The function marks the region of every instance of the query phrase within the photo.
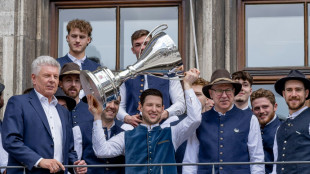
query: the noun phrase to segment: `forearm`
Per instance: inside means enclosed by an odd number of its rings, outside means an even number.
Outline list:
[[[201,105],[192,88],[184,91],[185,93],[187,108],[187,112],[188,116],[175,126],[171,127],[173,135],[173,141],[175,149],[181,145],[186,139],[192,135],[199,126],[201,121]]]
[[[93,136],[92,134],[93,149],[95,153],[96,156],[100,158],[109,158],[118,156],[123,154],[124,152],[124,132],[112,137],[109,141],[106,141],[104,131],[102,128],[102,124],[101,120],[96,120],[98,121],[94,121],[93,126]]]
[[[257,119],[253,114],[251,121],[250,130],[248,138],[248,143],[247,143],[249,151],[250,161],[251,162],[264,162],[264,154],[261,135],[259,124]],[[260,174],[264,174],[265,172],[265,165],[251,165],[251,173]]]
[[[169,112],[169,116],[175,116],[180,115],[184,113],[186,109],[185,103],[184,94],[182,87],[180,83],[180,81],[174,80],[170,80],[169,82],[170,84],[169,93],[171,100],[172,105],[168,108],[165,109]]]

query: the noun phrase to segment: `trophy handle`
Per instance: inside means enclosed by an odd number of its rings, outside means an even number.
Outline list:
[[[169,73],[168,76],[163,76],[150,73],[145,73],[145,74],[159,78],[169,80],[181,80],[179,81],[183,80],[185,76],[184,77],[184,72],[182,71],[177,71],[179,72],[170,73],[175,75],[172,76],[174,77],[169,77]]]
[[[156,32],[154,35],[156,35],[156,34],[165,30],[169,27],[168,26],[167,24],[162,24],[158,26],[153,29],[145,38],[140,48],[139,54],[139,58],[140,60],[141,53],[141,49],[144,44],[145,43],[147,38],[151,35],[156,31]],[[159,28],[161,28],[162,26],[163,28],[157,31],[156,30]]]

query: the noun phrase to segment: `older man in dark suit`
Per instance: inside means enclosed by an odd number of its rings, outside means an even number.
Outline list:
[[[30,93],[11,97],[8,102],[5,113],[2,130],[2,140],[4,148],[9,154],[8,166],[17,166],[21,165],[26,167],[26,173],[66,173],[64,165],[71,164],[82,165],[87,164],[83,161],[78,161],[76,153],[73,149],[73,137],[69,111],[57,103],[57,99],[54,95],[57,89],[59,81],[59,75],[60,65],[54,58],[47,56],[40,56],[32,62],[32,81],[34,88]],[[23,173],[23,169],[7,169],[8,174],[14,174]],[[75,173],[86,173],[88,168],[75,168]]]

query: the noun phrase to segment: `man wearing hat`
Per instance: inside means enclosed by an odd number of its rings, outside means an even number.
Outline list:
[[[8,155],[6,151],[3,148],[1,138],[1,136],[2,122],[0,119],[0,166],[7,166],[8,159]],[[0,84],[0,109],[2,108],[4,104],[3,95],[3,91],[5,87],[1,82]],[[5,168],[1,169],[0,172],[1,174],[5,172],[6,171]]]
[[[214,107],[210,110],[202,114],[202,121],[199,127],[196,131],[196,136],[192,136],[188,141],[184,162],[189,162],[193,163],[197,162],[201,163],[220,162],[264,162],[264,155],[259,123],[255,116],[241,110],[234,105],[234,97],[238,94],[241,89],[241,84],[231,79],[229,72],[224,69],[217,69],[212,75],[210,84],[203,87],[203,93],[208,98],[213,99],[214,103]],[[265,174],[264,165],[215,165],[215,173],[244,174]],[[189,166],[182,169],[187,173],[212,173],[212,166]]]
[[[74,132],[75,140],[75,148],[78,154],[79,159],[85,160],[87,164],[93,164],[91,165],[100,164],[125,164],[125,155],[120,155],[113,158],[98,158],[95,154],[93,147],[92,139],[93,121],[86,121],[88,122],[83,122],[73,128]],[[106,107],[101,116],[102,125],[102,129],[105,131],[106,139],[110,139],[122,132],[128,130],[132,130],[133,126],[124,123],[116,119],[116,115],[119,109],[120,97],[118,99],[110,102],[106,104]],[[94,168],[88,168],[87,174],[105,174],[107,173],[112,174],[125,174],[125,167],[92,167]]]
[[[275,83],[275,88],[276,92],[284,98],[288,106],[289,110],[289,115],[287,120],[281,124],[277,131],[273,149],[274,151],[274,161],[310,161],[310,109],[306,106],[305,101],[309,99],[309,95],[310,81],[306,78],[304,74],[297,70],[291,70],[288,76],[280,79]],[[306,173],[310,173],[310,166],[307,164],[278,164],[274,166],[273,173],[282,174],[286,173],[293,174]]]
[[[64,107],[68,109],[70,111],[71,111],[75,108],[76,104],[76,102],[73,98],[66,96],[62,89],[60,88],[59,87],[54,95],[57,99],[58,100],[58,104],[59,104]]]
[[[71,111],[72,115],[72,119],[73,127],[79,124],[80,123],[88,121],[93,121],[93,117],[91,113],[89,112],[87,103],[81,102],[79,96],[80,91],[82,88],[82,86],[80,82],[80,69],[78,65],[72,62],[64,65],[61,70],[59,78],[59,85],[66,95],[72,98],[76,101],[76,107]]]

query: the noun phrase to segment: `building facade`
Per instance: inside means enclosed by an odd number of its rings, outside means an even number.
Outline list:
[[[136,60],[130,57],[130,34],[136,29],[146,28],[150,30],[161,23],[168,23],[169,28],[167,32],[177,44],[181,54],[186,69],[196,67],[200,69],[202,77],[209,80],[213,71],[219,68],[225,68],[232,72],[239,70],[247,70],[254,76],[255,82],[254,89],[262,87],[273,90],[273,85],[276,80],[286,74],[292,68],[300,69],[309,75],[308,46],[308,15],[308,4],[310,0],[181,0],[96,0],[89,1],[57,0],[1,0],[0,5],[0,68],[0,81],[5,84],[4,98],[6,102],[10,96],[20,94],[27,88],[31,87],[31,62],[40,55],[49,55],[56,58],[66,54],[68,47],[64,39],[66,34],[65,26],[68,21],[74,18],[83,18],[90,21],[93,26],[93,40],[86,53],[90,56],[98,57],[102,64],[115,71],[119,71]],[[278,108],[286,115],[287,109],[284,103],[282,108]],[[281,103],[281,99],[278,95],[277,101]],[[197,46],[197,57],[195,49],[195,42]]]

